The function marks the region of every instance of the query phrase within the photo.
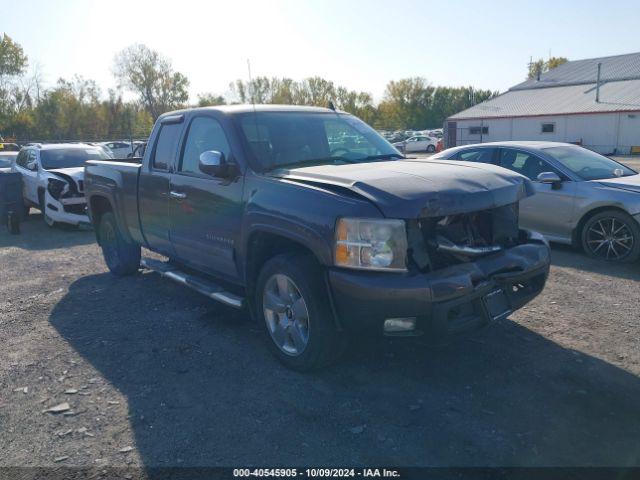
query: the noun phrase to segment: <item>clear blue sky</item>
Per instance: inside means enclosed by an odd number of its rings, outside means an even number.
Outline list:
[[[351,88],[370,92],[379,100],[388,80],[412,76],[424,76],[434,85],[469,86],[502,91],[524,79],[528,57],[564,56],[575,59],[640,51],[640,5],[638,1],[486,1],[296,0],[269,1],[263,0],[145,2],[132,0],[58,1],[0,0],[0,29],[22,44],[33,66],[38,65],[48,86],[60,77],[71,78],[75,73],[96,80],[104,90],[115,85],[111,71],[114,54],[132,43],[144,43],[170,57],[175,68],[190,77],[192,97],[201,92],[227,93],[229,81],[247,77],[246,59],[251,58],[253,75],[284,76],[298,79],[317,74]]]

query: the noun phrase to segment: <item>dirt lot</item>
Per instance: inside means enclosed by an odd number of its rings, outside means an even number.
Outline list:
[[[40,215],[32,214],[19,237],[0,233],[0,466],[43,465],[237,466],[242,465],[502,465],[640,465],[640,377],[640,295],[640,265],[622,266],[599,264],[567,248],[554,248],[552,273],[546,291],[527,308],[482,331],[445,344],[431,344],[425,339],[356,341],[341,364],[319,373],[304,375],[285,370],[267,352],[260,333],[244,313],[231,310],[149,272],[119,280],[107,273],[92,232],[47,229]],[[43,411],[67,401],[70,410],[58,414]]]

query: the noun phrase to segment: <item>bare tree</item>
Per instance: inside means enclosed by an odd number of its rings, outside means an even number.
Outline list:
[[[136,44],[123,50],[116,55],[114,62],[114,73],[121,86],[138,94],[141,102],[155,120],[160,114],[179,107],[186,103],[189,97],[188,92],[189,80],[182,74],[173,70],[170,60],[165,57],[158,52],[150,49],[144,45]]]

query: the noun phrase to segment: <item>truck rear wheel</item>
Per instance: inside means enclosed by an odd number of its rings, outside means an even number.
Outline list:
[[[276,256],[265,263],[259,275],[257,283],[255,303],[257,309],[256,316],[262,323],[270,348],[277,358],[287,367],[300,371],[307,371],[323,367],[335,361],[344,350],[346,339],[344,333],[337,330],[327,296],[326,288],[322,280],[322,272],[316,261],[308,255],[300,254],[286,254]]]
[[[141,250],[139,245],[127,242],[123,237],[118,227],[113,213],[107,212],[102,215],[100,221],[98,229],[98,236],[100,245],[102,249],[105,262],[112,273],[118,276],[122,276],[131,275],[137,272],[140,266]]]

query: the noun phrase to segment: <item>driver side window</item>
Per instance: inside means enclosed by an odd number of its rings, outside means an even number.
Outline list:
[[[538,175],[544,172],[552,172],[563,178],[560,172],[550,165],[544,160],[531,153],[512,149],[505,148],[501,150],[498,165],[523,175],[533,181],[537,181]]]
[[[229,159],[230,149],[227,139],[220,123],[213,118],[200,116],[193,119],[190,125],[185,142],[184,148],[179,170],[181,172],[196,174],[201,174],[199,167],[199,159],[202,152],[215,150],[224,154]]]

